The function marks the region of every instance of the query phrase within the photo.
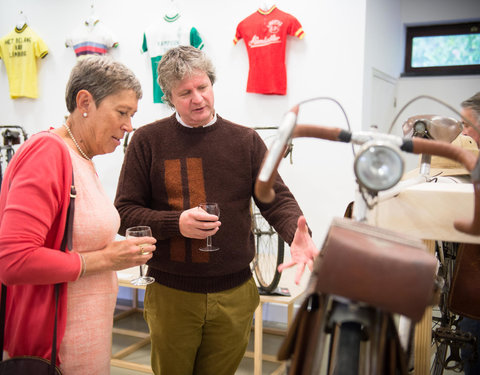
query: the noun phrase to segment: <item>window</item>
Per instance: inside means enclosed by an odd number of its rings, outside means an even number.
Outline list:
[[[405,63],[405,76],[414,75],[449,75],[472,74],[480,74],[480,22],[472,22],[470,23],[454,24],[427,26],[407,27]]]

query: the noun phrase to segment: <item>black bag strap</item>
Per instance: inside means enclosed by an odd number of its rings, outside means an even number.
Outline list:
[[[4,341],[5,321],[6,299],[7,288],[2,282],[1,288],[1,292],[0,311],[0,361],[4,360],[3,359],[3,347]]]
[[[75,203],[76,191],[74,184],[74,177],[72,171],[72,182],[70,192],[70,200],[67,215],[64,235],[62,239],[60,250],[65,252],[65,248],[72,249],[73,223]],[[61,284],[55,284],[55,311],[51,358],[50,375],[55,375],[55,368],[57,353],[56,345],[57,327],[58,303],[60,286]],[[5,322],[6,302],[7,286],[2,283],[1,294],[0,317],[0,361],[4,360],[3,359],[4,333],[5,331]]]
[[[73,226],[74,210],[75,206],[76,190],[74,184],[74,177],[72,171],[72,182],[70,192],[70,200],[68,209],[67,214],[65,230],[61,245],[61,250],[64,251],[67,246],[70,251],[73,246],[72,244]]]

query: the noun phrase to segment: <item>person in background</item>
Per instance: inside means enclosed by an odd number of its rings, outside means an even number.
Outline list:
[[[463,127],[463,134],[469,136],[474,139],[476,143],[480,146],[480,91],[468,99],[464,100],[461,104],[462,109],[460,114],[478,128],[476,130],[465,121],[462,121]]]
[[[480,321],[466,317],[463,317],[459,324],[459,327],[462,331],[469,332],[476,337],[476,354],[469,345],[462,346],[461,353],[461,357],[463,362],[465,375],[476,375],[480,374]],[[463,122],[463,134],[471,137],[477,144],[480,149],[480,92],[478,92],[468,99],[464,100],[461,104],[461,115],[471,123],[471,125],[464,121]],[[476,129],[471,126],[472,124]]]
[[[152,257],[155,239],[151,237],[114,241],[120,222],[119,215],[101,185],[92,160],[94,156],[114,152],[126,132],[132,131],[131,118],[137,110],[138,101],[142,96],[141,84],[127,67],[106,57],[92,56],[78,62],[72,71],[66,89],[66,104],[69,114],[63,126],[38,133],[26,141],[15,154],[6,170],[0,194],[0,281],[7,286],[5,348],[7,356],[32,355],[50,359],[55,310],[54,284],[61,283],[59,298],[57,333],[57,362],[64,375],[104,375],[110,373],[111,339],[113,316],[118,286],[115,271],[142,264]],[[59,250],[64,232],[73,171],[76,194],[73,227],[73,249]],[[144,255],[139,246],[141,242],[143,249],[149,253]]]
[[[258,290],[249,268],[255,252],[251,223],[250,204],[256,179],[266,150],[265,144],[253,129],[232,123],[218,115],[214,108],[213,85],[216,79],[213,64],[202,51],[190,46],[181,46],[169,50],[163,57],[158,66],[159,83],[164,93],[164,99],[176,112],[171,116],[141,127],[134,134],[127,150],[120,176],[115,203],[121,217],[121,234],[132,224],[150,225],[157,242],[157,250],[149,263],[149,274],[157,281],[147,286],[144,304],[144,315],[149,327],[151,339],[151,363],[155,374],[169,375],[234,374],[244,354],[248,342],[254,312],[259,302]],[[257,203],[263,215],[291,247],[292,261],[288,266],[298,263],[296,279],[298,284],[305,265],[312,266],[314,257],[318,252],[310,236],[305,219],[295,199],[279,176],[275,183],[276,199],[270,204]],[[208,213],[197,207],[202,202],[217,202],[220,208],[220,217]],[[206,236],[213,236],[213,244],[221,249],[214,252],[202,252]]]

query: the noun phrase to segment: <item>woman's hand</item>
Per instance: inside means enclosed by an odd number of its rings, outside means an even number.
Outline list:
[[[155,243],[156,243],[156,239],[152,237],[132,237],[122,241],[116,241],[111,243],[111,254],[112,270],[119,270],[144,264],[153,256],[152,252],[156,250]]]
[[[153,255],[152,253],[156,250],[156,239],[152,237],[132,237],[127,239],[118,241],[114,241],[107,245],[104,249],[96,251],[81,253],[85,260],[86,270],[86,274],[109,270],[115,271],[124,269],[145,264]]]
[[[297,229],[294,238],[290,247],[291,257],[291,261],[287,263],[283,263],[278,266],[279,273],[285,269],[297,265],[297,268],[295,276],[295,283],[298,285],[303,274],[306,266],[311,270],[313,269],[313,264],[314,258],[318,255],[319,251],[316,247],[308,231],[305,216],[300,216],[297,223]]]

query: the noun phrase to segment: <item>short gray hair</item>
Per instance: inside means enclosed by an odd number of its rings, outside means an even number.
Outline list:
[[[464,108],[468,108],[474,111],[477,117],[477,123],[480,123],[480,92],[477,92],[476,94],[469,98],[465,100],[461,103],[461,107]]]
[[[133,90],[139,100],[143,95],[140,83],[132,71],[123,64],[115,61],[108,56],[92,55],[79,60],[72,70],[66,88],[65,98],[68,111],[71,113],[75,110],[77,105],[76,100],[77,95],[80,90],[87,90],[92,96],[97,107],[108,96],[124,90]]]
[[[172,90],[176,83],[193,74],[197,71],[205,72],[213,86],[216,79],[215,70],[213,64],[203,51],[192,46],[180,46],[168,50],[162,57],[157,68],[158,76],[158,82],[164,94],[163,101],[173,107],[171,100]]]

